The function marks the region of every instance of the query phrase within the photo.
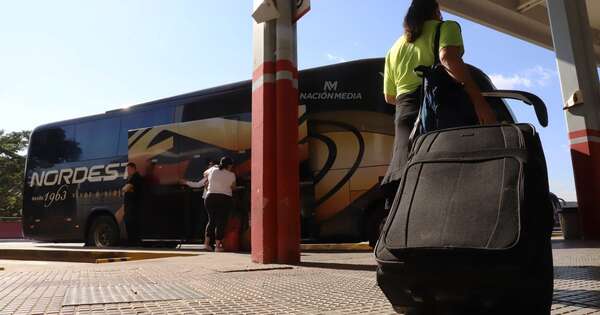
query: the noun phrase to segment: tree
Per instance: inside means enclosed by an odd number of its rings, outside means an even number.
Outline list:
[[[21,217],[23,180],[25,163],[26,158],[23,153],[28,146],[30,131],[23,131],[6,133],[0,129],[0,217]]]

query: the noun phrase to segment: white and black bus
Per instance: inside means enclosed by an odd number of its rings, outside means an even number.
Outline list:
[[[203,237],[203,226],[206,220],[200,191],[179,185],[180,180],[199,180],[209,160],[216,160],[225,155],[233,158],[240,188],[236,192],[236,209],[232,213],[242,219],[243,230],[247,230],[250,205],[251,81],[237,83],[150,102],[97,115],[43,125],[33,131],[29,148],[24,183],[23,226],[25,236],[34,240],[83,242],[96,246],[113,246],[126,236],[122,220],[123,196],[120,190],[126,178],[125,165],[129,160],[136,163],[145,183],[140,218],[142,239],[148,241],[181,242],[199,242]],[[336,241],[351,241],[374,240],[379,223],[385,215],[379,183],[386,171],[391,155],[394,134],[393,107],[385,103],[382,94],[383,59],[368,59],[300,71],[299,80],[300,98],[299,137],[302,234],[303,240]],[[492,104],[501,120],[513,121],[512,115],[503,100],[493,98]],[[474,69],[474,75],[484,91],[494,90],[491,82],[481,71]]]

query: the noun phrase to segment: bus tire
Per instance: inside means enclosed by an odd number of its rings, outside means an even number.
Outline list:
[[[88,233],[87,242],[85,242],[91,246],[102,248],[111,247],[117,245],[119,238],[119,229],[117,224],[114,219],[109,216],[104,215],[95,218],[92,223]]]

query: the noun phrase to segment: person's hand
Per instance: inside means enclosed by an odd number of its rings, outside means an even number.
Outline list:
[[[133,185],[129,184],[127,184],[123,186],[122,191],[123,193],[132,192],[133,192]]]
[[[187,185],[187,181],[183,179],[179,179],[178,182],[180,185]]]
[[[493,124],[497,123],[497,119],[495,114],[488,102],[483,99],[482,97],[482,99],[474,104],[475,110],[478,117],[479,122],[483,125],[488,124]]]

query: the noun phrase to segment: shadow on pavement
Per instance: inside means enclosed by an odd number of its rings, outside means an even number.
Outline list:
[[[321,250],[303,249],[302,251],[301,249],[301,254],[307,253],[308,254],[318,253],[325,254],[332,254],[351,253],[372,253],[372,250],[332,250],[326,249],[328,250]]]
[[[552,245],[553,249],[581,249],[585,248],[596,249],[600,248],[600,242],[598,241],[593,241],[573,240],[552,240]]]
[[[600,310],[600,294],[595,290],[570,290],[554,289],[553,302],[555,304],[563,304],[570,305],[574,304],[574,306],[579,307],[585,307],[586,310]]]
[[[300,265],[301,267],[318,268],[328,269],[343,270],[369,271],[376,271],[377,265],[357,264],[331,263],[332,262],[301,262]]]

